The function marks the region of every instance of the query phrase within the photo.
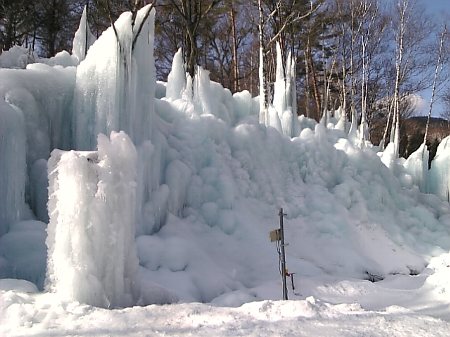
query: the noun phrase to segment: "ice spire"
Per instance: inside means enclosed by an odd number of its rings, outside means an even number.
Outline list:
[[[96,40],[93,34],[91,33],[87,19],[87,6],[85,6],[80,20],[80,24],[78,29],[75,34],[73,42],[72,55],[78,58],[79,63],[85,59],[87,52],[89,48]]]
[[[166,91],[166,97],[170,99],[174,100],[182,98],[182,94],[186,87],[186,73],[184,67],[181,47],[176,53],[173,58],[171,71],[168,76]]]

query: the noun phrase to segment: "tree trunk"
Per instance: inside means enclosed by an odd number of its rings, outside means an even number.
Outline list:
[[[239,91],[240,90],[239,83],[239,72],[238,51],[238,44],[237,40],[236,23],[236,13],[234,7],[234,2],[235,1],[231,0],[230,18],[231,18],[232,37],[233,59],[233,69],[234,81],[233,88],[235,92]]]
[[[259,96],[260,106],[259,119],[259,123],[267,125],[268,123],[268,110],[267,87],[266,88],[267,82],[265,66],[264,38],[264,15],[261,0],[258,0],[259,18]]]
[[[403,59],[404,39],[406,27],[406,12],[409,4],[409,0],[403,0],[399,3],[400,17],[400,25],[397,38],[396,72],[394,92],[394,117],[395,121],[394,142],[394,153],[397,158],[399,155],[399,147],[400,137],[399,132],[400,128],[399,124],[400,124],[400,79],[402,67]]]
[[[440,37],[439,46],[438,56],[436,65],[435,70],[432,89],[432,94],[430,100],[429,110],[427,120],[426,126],[423,143],[425,145],[426,143],[431,115],[434,102],[436,88],[440,70],[441,70],[442,66],[442,60],[443,48],[444,40],[447,34],[447,29],[446,25],[445,25]]]

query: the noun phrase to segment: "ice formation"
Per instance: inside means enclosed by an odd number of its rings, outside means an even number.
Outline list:
[[[280,44],[278,42],[276,47],[277,55],[276,78],[274,85],[273,107],[269,108],[269,125],[274,127],[288,137],[295,137],[299,135],[299,130],[297,112],[296,85],[295,76],[295,62],[290,51],[289,52],[286,58],[286,62],[284,62],[282,55]],[[274,114],[276,110],[277,115]]]
[[[445,137],[441,142],[438,147],[435,157],[431,164],[431,168],[429,172],[428,192],[430,192],[439,196],[444,200],[450,201],[450,137]]]
[[[76,57],[79,63],[85,59],[87,52],[90,47],[95,41],[96,39],[90,30],[89,25],[87,19],[87,8],[85,5],[83,11],[78,30],[76,32],[73,41],[72,55]]]
[[[405,171],[410,175],[412,179],[412,183],[416,185],[421,192],[427,192],[428,188],[427,189],[428,172],[429,152],[426,146],[426,144],[422,144],[415,152],[410,155],[404,163]]]
[[[165,97],[172,100],[181,99],[186,86],[186,73],[184,68],[182,51],[181,47],[174,56],[172,63],[172,67],[167,80],[166,93]]]
[[[29,64],[34,62],[38,58],[37,55],[26,48],[21,46],[15,45],[6,51],[2,51],[0,55],[0,68],[11,68],[24,69]]]
[[[138,11],[132,26],[132,14],[128,12],[121,15],[115,24],[118,35],[117,38],[112,27],[106,30],[99,39],[92,45],[86,58],[77,68],[74,103],[74,136],[75,148],[79,150],[93,150],[96,145],[96,138],[99,133],[109,134],[113,131],[124,130],[137,146],[149,139],[151,134],[155,87],[155,73],[153,57],[153,37],[154,11],[146,18],[147,13],[151,5],[148,5]]]
[[[57,293],[61,298],[103,307],[114,307],[131,305],[136,303],[138,292],[136,278],[138,264],[135,245],[136,179],[136,169],[137,153],[131,141],[123,132],[117,133],[112,132],[110,139],[100,133],[98,137],[98,152],[53,151],[49,163],[49,204],[50,222],[48,228],[48,237],[46,242],[48,247],[47,289]]]
[[[276,47],[277,62],[276,63],[276,79],[274,84],[274,88],[273,105],[276,110],[279,114],[279,119],[287,108],[286,95],[286,88],[285,69],[285,65],[282,56],[281,48],[279,42],[277,42]]]
[[[90,47],[86,59],[76,67],[71,66],[73,59],[67,52],[41,64],[28,65],[25,70],[0,69],[0,96],[6,101],[0,105],[0,134],[9,136],[0,140],[0,164],[0,189],[5,192],[0,200],[1,237],[0,275],[28,278],[41,287],[44,272],[39,263],[47,258],[43,249],[44,225],[36,221],[25,224],[21,221],[33,216],[45,222],[46,169],[50,176],[47,287],[60,297],[104,307],[183,301],[199,301],[236,306],[250,300],[272,298],[279,279],[276,252],[268,241],[267,234],[277,222],[277,211],[282,205],[287,213],[288,265],[301,279],[335,277],[363,279],[370,275],[406,275],[423,270],[430,257],[450,248],[448,237],[450,207],[433,196],[420,194],[412,183],[427,185],[429,176],[437,182],[446,181],[446,148],[442,145],[430,175],[424,173],[425,158],[414,155],[404,165],[393,156],[392,145],[379,158],[372,148],[362,150],[347,138],[344,118],[322,126],[309,118],[296,116],[293,59],[287,56],[285,73],[278,76],[274,104],[262,113],[261,126],[258,122],[261,101],[244,92],[234,94],[209,79],[209,72],[199,67],[193,79],[184,72],[181,54],[176,53],[167,85],[158,83],[158,96],[155,100],[155,74],[152,54],[154,13],[150,14],[138,37],[137,32],[149,8],[145,7],[138,14],[133,29],[131,13],[124,13],[115,24],[119,39],[110,28]],[[36,268],[25,269],[27,261],[34,261]],[[31,241],[38,243],[33,248],[21,250]],[[26,200],[35,215],[27,214]],[[447,197],[448,189],[437,193]]]
[[[23,218],[25,210],[25,194],[26,172],[26,141],[25,122],[23,114],[21,110],[8,104],[4,100],[0,99],[0,189],[1,193],[0,202],[0,236],[8,232],[9,228],[13,223],[18,221]]]

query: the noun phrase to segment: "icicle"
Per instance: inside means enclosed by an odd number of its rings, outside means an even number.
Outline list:
[[[166,98],[174,100],[182,98],[182,94],[186,87],[186,73],[184,67],[181,47],[174,56],[172,63],[172,67],[168,77],[166,89]]]
[[[90,47],[96,40],[96,39],[90,30],[87,18],[87,8],[85,5],[83,11],[78,30],[76,31],[73,42],[72,54],[77,58],[79,62],[83,61],[85,59],[87,52]]]
[[[276,47],[277,55],[276,76],[276,80],[274,86],[274,90],[273,105],[276,110],[280,119],[282,115],[286,108],[287,104],[286,103],[287,90],[286,89],[286,79],[285,77],[282,56],[280,44],[277,41]]]

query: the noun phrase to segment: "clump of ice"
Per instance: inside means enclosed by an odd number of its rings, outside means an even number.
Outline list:
[[[15,45],[6,51],[3,51],[0,55],[0,68],[13,68],[24,69],[28,64],[33,63],[38,59],[37,55],[36,55],[30,50],[24,47]]]
[[[102,307],[114,307],[131,305],[137,300],[138,288],[136,277],[138,263],[134,244],[135,230],[136,195],[136,151],[130,139],[122,133],[112,133],[110,139],[103,135],[98,136],[98,152],[64,152],[55,150],[49,161],[49,175],[50,179],[49,196],[49,207],[50,219],[47,242],[49,254],[47,270],[47,289],[58,294],[62,298]]]
[[[78,58],[75,56],[66,51],[60,51],[62,52],[58,52],[55,56],[51,57],[48,59],[40,59],[36,62],[46,64],[50,66],[54,66],[67,67],[77,66],[79,62]]]

